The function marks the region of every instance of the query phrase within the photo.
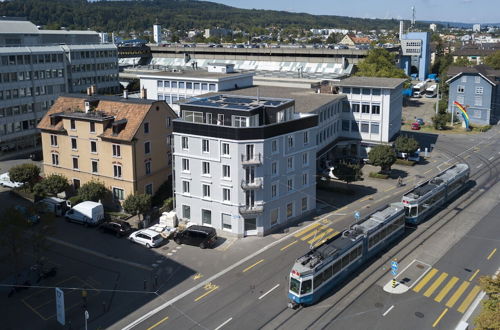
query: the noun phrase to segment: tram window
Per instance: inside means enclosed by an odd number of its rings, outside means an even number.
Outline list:
[[[320,286],[324,281],[324,272],[321,272],[323,273],[317,274],[314,278],[314,287],[316,288]]]
[[[332,275],[334,275],[340,271],[341,267],[341,262],[339,259],[334,265],[333,263],[332,270]]]
[[[405,216],[409,217],[410,216],[411,208],[412,207],[405,207]]]
[[[290,280],[290,291],[291,291],[297,294],[299,293],[300,282],[296,279],[292,278]]]
[[[352,250],[349,255],[350,257],[350,262],[353,262],[358,256],[358,250],[357,248],[353,250]]]
[[[330,266],[324,271],[324,279],[326,280],[332,277],[332,272],[333,266],[334,265]]]
[[[344,268],[348,266],[349,262],[349,256],[348,254],[344,256],[343,255],[341,262],[342,260],[342,268]]]
[[[302,282],[301,289],[301,294],[306,294],[311,292],[312,290],[312,280],[310,279]]]

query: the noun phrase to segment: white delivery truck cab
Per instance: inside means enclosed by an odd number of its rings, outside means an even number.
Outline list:
[[[65,216],[67,220],[83,224],[87,226],[89,225],[93,226],[97,225],[104,220],[104,209],[102,204],[97,202],[90,201],[86,201],[76,205],[72,208],[66,212]]]
[[[70,205],[69,201],[55,197],[48,197],[41,200],[36,203],[37,209],[38,211],[43,212],[51,213],[57,216],[64,216],[66,212],[70,207]]]

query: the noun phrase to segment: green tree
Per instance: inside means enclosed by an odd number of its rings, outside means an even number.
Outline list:
[[[69,187],[69,184],[67,179],[64,175],[56,174],[51,174],[45,178],[39,183],[36,185],[40,184],[43,186],[43,190],[48,194],[53,195],[57,195],[58,193],[66,191]]]
[[[433,127],[438,130],[440,130],[444,129],[447,125],[448,121],[449,123],[451,119],[451,114],[446,112],[441,112],[441,111],[436,115],[431,118],[433,123]]]
[[[361,168],[359,164],[353,164],[345,162],[340,162],[339,164],[334,167],[333,173],[338,179],[347,183],[348,184],[351,182],[358,181],[362,179],[362,173]]]
[[[488,299],[482,301],[482,308],[480,314],[475,318],[474,322],[477,329],[483,330],[487,330],[500,329],[500,276],[484,276],[479,279],[480,285],[482,289],[487,295]]]
[[[368,154],[369,159],[370,163],[376,166],[380,166],[382,172],[387,172],[391,170],[391,167],[395,162],[397,158],[394,150],[391,146],[385,145],[378,145],[372,148]]]
[[[27,239],[25,239],[25,233],[29,226],[24,216],[13,208],[9,208],[0,215],[0,245],[3,249],[4,253],[4,263],[10,267],[12,267],[14,274],[18,274],[20,272],[23,261],[24,254],[29,243]],[[18,279],[16,275],[16,284]]]
[[[123,209],[128,213],[138,215],[140,220],[140,215],[143,215],[151,209],[151,195],[147,194],[133,194],[135,195],[130,195],[126,198],[122,204]]]
[[[9,171],[9,176],[11,181],[16,182],[20,182],[28,185],[31,189],[36,181],[40,175],[40,168],[34,164],[26,163],[22,164],[12,167]]]
[[[497,51],[490,55],[486,57],[485,58],[484,63],[489,66],[497,70],[500,70],[500,50],[497,50]]]
[[[398,152],[402,152],[407,154],[407,156],[410,154],[414,153],[419,147],[418,143],[413,137],[409,137],[405,135],[401,135],[396,139],[395,144],[396,149]]]
[[[400,78],[408,78],[404,71],[396,66],[395,54],[391,53],[387,50],[383,48],[376,48],[368,51],[367,57],[358,64],[358,70],[356,73],[357,76],[379,77]]]
[[[460,66],[472,66],[472,62],[470,62],[467,58],[462,56],[462,57],[457,58],[454,62],[455,65]]]
[[[77,194],[85,201],[92,201],[97,202],[104,199],[108,195],[109,191],[102,182],[95,181],[89,181],[81,186]]]

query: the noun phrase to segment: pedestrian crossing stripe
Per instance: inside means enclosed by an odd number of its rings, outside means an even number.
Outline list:
[[[472,302],[480,291],[480,287],[476,285],[470,292],[459,307],[457,312],[464,313],[467,308]]]
[[[310,240],[309,239],[308,244],[311,244],[317,241],[322,239],[325,235],[330,233],[334,231],[332,230],[334,229],[328,228],[324,231],[323,231],[314,237]]]
[[[447,302],[446,305],[448,307],[453,307],[457,301],[467,288],[468,287],[470,283],[466,281],[463,281],[463,282],[457,290]]]
[[[446,296],[456,283],[457,281],[458,283],[459,278],[454,276],[437,295],[434,300],[439,303],[442,301],[445,296]]]
[[[424,296],[429,297],[430,297],[439,286],[446,278],[449,275],[446,273],[442,273],[434,283],[425,291]]]
[[[299,238],[303,241],[305,241],[316,235],[316,237],[318,233],[325,228],[329,228],[322,225],[318,228],[317,229],[306,234],[305,236]]]
[[[320,226],[320,223],[315,223],[306,228],[302,230],[295,234],[294,235],[295,237],[299,237],[311,230],[312,230],[317,227]]]
[[[339,234],[341,232],[336,231],[332,231],[334,232],[330,234],[320,241],[316,243],[315,243],[313,247],[317,247],[319,246],[328,240]]]
[[[413,291],[418,293],[434,276],[438,271],[438,270],[434,268],[425,275],[425,276],[413,289]]]

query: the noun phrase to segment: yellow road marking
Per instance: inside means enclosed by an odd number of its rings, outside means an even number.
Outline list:
[[[466,159],[467,159],[471,157],[471,155],[468,155],[463,158]]]
[[[448,308],[445,308],[443,311],[433,324],[432,327],[436,327],[437,325],[447,312],[448,310]]]
[[[35,309],[23,299],[24,300],[22,300],[25,305],[32,311],[42,319],[42,320],[47,321],[48,319],[43,316]]]
[[[299,241],[293,241],[293,242],[281,248],[280,251],[283,251],[289,247],[297,243]]]
[[[446,278],[449,275],[446,273],[442,273],[434,283],[425,291],[424,296],[429,297],[433,294],[433,293]]]
[[[164,318],[163,319],[156,323],[152,326],[146,329],[149,330],[150,330],[154,328],[162,323],[167,320],[168,320],[169,317],[168,316]]]
[[[495,253],[497,249],[495,248],[494,248],[487,258],[487,260],[490,260],[491,258]]]
[[[395,189],[395,186],[393,186],[385,190],[383,191],[386,192],[387,192],[391,190]]]
[[[209,283],[204,286],[204,287],[207,292],[198,297],[194,300],[196,302],[203,298],[212,292],[218,289],[219,287],[219,286]]]
[[[470,283],[466,281],[464,281],[457,290],[447,302],[446,305],[448,307],[453,307],[456,302],[467,288],[468,287]]]
[[[236,239],[233,240],[226,245],[223,249],[220,250],[224,251],[227,251],[236,241]]]
[[[336,235],[340,233],[337,231],[335,231],[329,235],[322,240],[316,243],[315,243],[314,247],[316,247],[322,244]]]
[[[425,172],[424,171],[424,175],[431,172],[433,169],[432,168],[430,169]]]
[[[196,280],[202,277],[203,277],[203,275],[199,273],[198,273],[193,276],[193,280]]]
[[[321,231],[328,227],[321,225],[322,226],[302,237],[300,239],[304,241],[307,240],[315,235],[316,235]]]
[[[334,212],[339,212],[347,208],[348,206],[347,205],[341,208]]]
[[[470,292],[460,306],[459,305],[458,312],[463,313],[464,313],[467,308],[472,302],[480,291],[480,287],[479,286],[475,286]]]
[[[358,202],[362,202],[367,200],[371,198],[370,194],[369,196],[367,196],[364,198],[358,201]]]
[[[472,281],[478,273],[480,271],[478,268],[473,275],[469,278],[469,282],[473,282]]]
[[[439,301],[440,303],[443,299],[448,293],[456,283],[459,279],[459,278],[454,276],[445,286],[439,293],[434,300],[439,303]]]
[[[246,268],[242,271],[243,273],[246,272],[257,265],[263,262],[265,260],[263,259],[262,259],[258,261],[252,265]]]
[[[329,228],[326,229],[326,230],[320,233],[320,234],[308,241],[308,244],[311,244],[321,239],[326,235],[334,231],[333,229]]]
[[[322,218],[321,222],[326,225],[330,224],[332,222],[327,218],[323,219]]]
[[[306,233],[307,232],[315,228],[321,224],[317,222],[318,223],[315,223],[304,229],[300,231],[293,236],[298,237],[299,237]]]
[[[432,270],[428,272],[424,278],[413,288],[413,291],[418,293],[427,283],[438,271],[437,269],[433,268]]]

